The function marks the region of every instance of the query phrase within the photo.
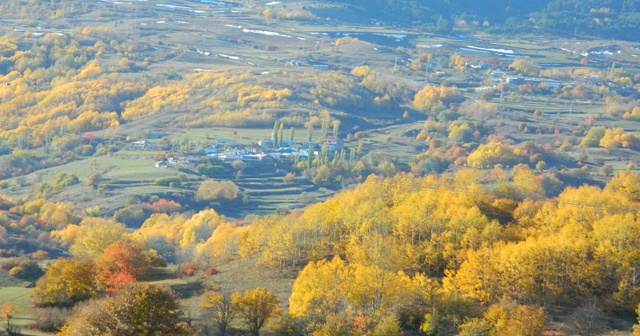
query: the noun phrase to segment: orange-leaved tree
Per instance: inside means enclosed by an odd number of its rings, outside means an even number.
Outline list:
[[[128,283],[138,280],[142,280],[148,278],[151,269],[150,262],[140,246],[134,244],[121,241],[117,241],[106,248],[102,255],[97,261],[98,275],[98,279],[106,285],[108,291],[113,291],[121,288]]]

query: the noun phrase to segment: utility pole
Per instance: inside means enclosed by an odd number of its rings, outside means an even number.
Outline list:
[[[571,102],[570,107],[570,117],[572,114],[573,102]]]
[[[424,82],[427,83],[428,81],[428,74],[429,68],[429,64],[427,61],[425,72]]]

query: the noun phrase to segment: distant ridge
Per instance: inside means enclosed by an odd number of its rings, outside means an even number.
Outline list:
[[[483,30],[496,33],[537,32],[631,40],[640,40],[637,29],[640,25],[640,0],[552,0],[532,1],[496,0],[432,0],[428,1],[414,0],[338,0],[326,2],[345,5],[348,12],[355,15],[342,15],[335,13],[337,19],[352,20],[377,20],[384,24],[423,28],[442,33],[450,32],[454,29]]]

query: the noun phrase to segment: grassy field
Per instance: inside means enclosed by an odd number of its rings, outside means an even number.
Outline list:
[[[21,333],[24,335],[32,335],[36,336],[43,335],[52,335],[50,334],[27,329],[28,324],[34,319],[34,314],[32,308],[32,304],[31,289],[22,287],[0,287],[0,304],[7,302],[15,306],[17,309],[16,317],[14,323],[21,327]]]
[[[205,286],[196,290],[192,290],[196,285],[193,279],[176,279],[162,280],[155,283],[168,285],[183,295],[181,301],[187,316],[199,320],[202,312],[200,306],[204,294],[208,289],[227,294],[235,292],[241,292],[259,287],[272,291],[279,300],[278,304],[286,313],[289,304],[288,299],[291,294],[291,289],[299,270],[294,269],[283,269],[273,268],[257,265],[254,258],[232,261],[216,265],[218,273],[203,279],[199,279]],[[265,331],[269,331],[279,318],[275,317],[265,327]],[[242,277],[242,281],[237,280]]]

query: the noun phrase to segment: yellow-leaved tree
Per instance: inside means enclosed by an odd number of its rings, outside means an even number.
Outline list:
[[[245,291],[241,294],[237,292],[231,295],[231,301],[237,312],[243,319],[249,331],[251,336],[259,336],[260,329],[264,326],[268,319],[275,315],[279,315],[282,313],[282,309],[277,306],[278,300],[276,296],[270,291],[260,288]]]
[[[71,307],[78,302],[89,299],[98,295],[98,284],[96,280],[96,271],[95,264],[90,260],[63,259],[59,259],[47,267],[47,272],[37,281],[33,291],[33,296],[35,305],[41,307],[47,307],[51,306],[60,307]]]
[[[455,86],[445,87],[427,85],[415,94],[413,102],[414,108],[424,111],[436,110],[441,108],[445,105],[460,98],[460,94]]]
[[[126,240],[127,235],[123,224],[111,220],[92,217],[85,217],[79,225],[69,225],[65,228],[61,230],[52,231],[51,235],[56,238],[69,247],[69,252],[76,257],[97,257],[110,245],[115,242],[121,240]]]

